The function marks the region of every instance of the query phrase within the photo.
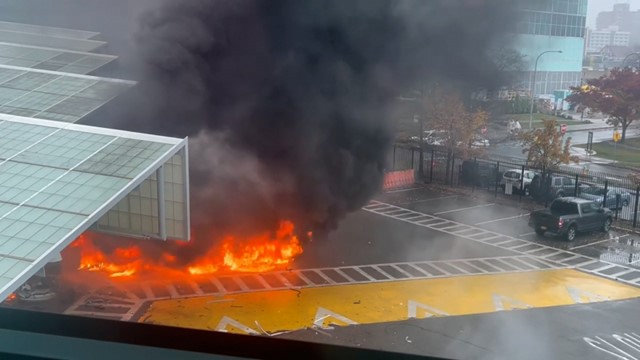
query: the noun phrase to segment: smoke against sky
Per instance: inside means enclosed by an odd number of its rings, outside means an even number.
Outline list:
[[[136,118],[131,128],[176,136],[191,136],[193,211],[194,229],[219,230],[240,225],[243,230],[274,225],[278,219],[290,219],[305,229],[322,230],[332,229],[345,214],[361,207],[379,188],[383,174],[385,157],[392,137],[388,115],[389,105],[399,93],[437,74],[439,78],[464,81],[475,86],[489,86],[499,78],[485,50],[508,25],[502,20],[513,18],[509,1],[488,1],[470,0],[462,2],[406,0],[314,1],[188,0],[167,2],[165,6],[143,16],[137,42],[144,75],[138,91],[144,96],[145,114]]]

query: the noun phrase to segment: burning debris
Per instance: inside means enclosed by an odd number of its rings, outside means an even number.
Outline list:
[[[233,272],[265,272],[290,267],[296,256],[303,252],[300,241],[294,232],[294,224],[288,221],[282,221],[275,232],[267,232],[241,239],[231,235],[226,236],[206,253],[188,263],[179,262],[174,250],[191,246],[183,243],[168,243],[164,252],[157,257],[150,254],[156,254],[157,246],[149,247],[154,244],[148,242],[126,243],[124,239],[107,237],[92,233],[87,233],[78,238],[69,248],[78,252],[79,264],[77,269],[106,274],[111,278],[151,277],[157,279],[174,279],[183,277]],[[111,247],[112,251],[104,250]]]

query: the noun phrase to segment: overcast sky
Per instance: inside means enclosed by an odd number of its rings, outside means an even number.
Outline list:
[[[613,9],[613,4],[618,3],[631,3],[631,11],[640,9],[640,0],[588,0],[588,13],[587,26],[591,27],[595,27],[596,18],[598,13],[604,11],[609,11]]]

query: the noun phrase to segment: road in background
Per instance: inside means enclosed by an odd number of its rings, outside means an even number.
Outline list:
[[[511,140],[500,143],[495,143],[490,147],[486,149],[486,158],[507,161],[511,161],[520,163],[526,161],[526,155],[522,151],[522,146],[519,141]],[[589,171],[604,173],[614,176],[625,176],[632,172],[628,169],[606,165],[609,160],[600,159],[604,161],[588,162]],[[597,130],[591,130],[594,134],[594,143],[608,141],[612,140],[613,133],[613,129],[601,129]],[[588,130],[583,131],[569,132],[566,136],[571,137],[573,145],[583,145],[587,143],[588,134]],[[633,138],[640,137],[640,128],[629,128],[627,131],[627,138]],[[574,164],[566,165],[566,168],[583,169],[586,162],[584,158],[580,164]]]

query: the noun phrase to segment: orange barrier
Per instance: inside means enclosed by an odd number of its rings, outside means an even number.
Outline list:
[[[384,177],[383,188],[385,191],[403,188],[415,184],[415,174],[414,170],[407,170],[405,171],[400,171],[390,172],[386,173]]]

